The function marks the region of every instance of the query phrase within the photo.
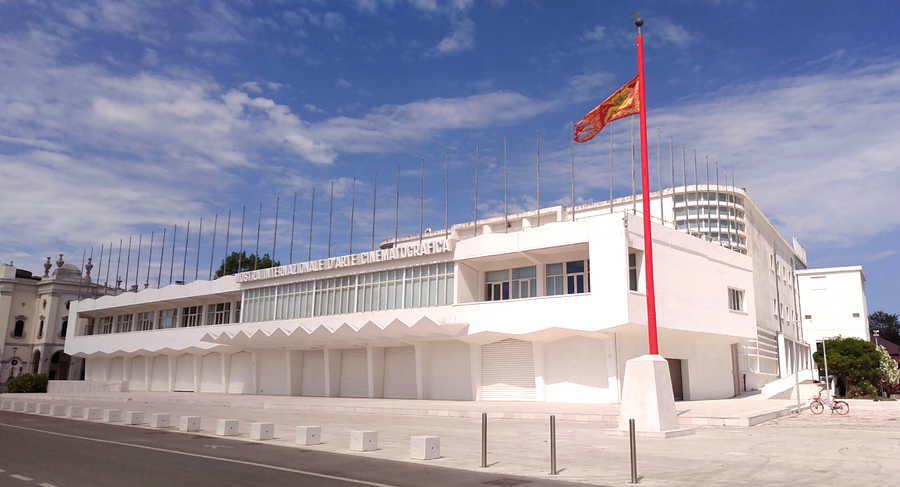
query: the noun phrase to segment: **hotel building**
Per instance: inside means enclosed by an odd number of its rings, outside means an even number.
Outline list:
[[[647,352],[642,225],[639,196],[569,207],[560,206],[454,225],[450,229],[384,242],[379,250],[248,272],[226,277],[79,301],[70,308],[66,352],[86,360],[85,389],[463,400],[511,400],[569,402],[617,402],[620,398],[625,362]],[[728,398],[810,367],[810,352],[798,322],[795,269],[806,268],[805,253],[797,242],[784,240],[742,188],[700,185],[665,189],[651,195],[660,350],[669,361],[676,400]]]

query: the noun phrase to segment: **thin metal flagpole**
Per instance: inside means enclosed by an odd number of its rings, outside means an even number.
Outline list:
[[[474,183],[474,200],[473,204],[474,222],[474,235],[478,236],[478,214],[479,192],[479,166],[480,158],[479,145],[475,144]]]
[[[195,272],[194,281],[197,281],[199,277],[199,268],[201,248],[202,242],[202,237],[203,219],[201,216],[199,223],[198,230],[197,247],[195,261]]]
[[[576,197],[575,184],[576,186],[575,177],[575,150],[574,146],[575,142],[573,140],[569,145],[570,164],[571,208],[571,218],[574,223],[575,219],[575,211]],[[572,127],[574,133],[574,124],[573,122]]]
[[[149,288],[149,282],[152,264],[152,256],[155,232],[151,230],[151,240],[149,245],[148,258],[147,272],[146,273],[144,287],[145,289]]]
[[[211,281],[213,277],[213,268],[215,248],[217,233],[217,228],[218,214],[216,213],[214,217],[214,226],[211,243],[210,250],[208,280]]]
[[[291,233],[289,249],[289,263],[293,263],[293,254],[295,231],[296,202],[297,200],[297,192],[295,191],[293,195],[292,207],[291,226]]]
[[[92,267],[94,248],[92,245],[90,251],[88,258],[88,262]],[[87,275],[88,279],[88,283],[89,283],[93,282],[89,274]],[[98,276],[99,274],[99,269],[98,271]],[[92,289],[92,293],[93,295],[93,291]]]
[[[699,178],[697,156],[697,152],[695,148],[693,151],[694,172],[695,180],[694,191],[696,198],[697,216],[696,220],[697,236],[699,239],[700,235],[700,206],[699,183]]]
[[[503,165],[504,191],[504,231],[508,233],[509,225],[508,185],[508,144],[507,139],[504,135],[503,140]]]
[[[662,181],[662,170],[661,147],[661,129],[657,129],[657,143],[656,160],[654,166],[656,167],[657,185],[659,194],[660,208],[661,211],[660,216],[660,221],[664,226],[665,221],[662,209],[663,209],[662,192],[663,194]]]
[[[609,205],[610,215],[613,211],[614,189],[615,185],[614,158],[614,129],[609,130],[609,170],[610,174],[609,195]]]
[[[165,226],[163,228],[163,235],[161,239],[161,247],[160,256],[157,275],[157,288],[161,288],[161,275],[163,266],[166,241],[167,230]]]
[[[449,192],[449,178],[447,157],[446,152],[443,155],[443,226],[446,234],[449,234],[449,222],[448,218],[449,204],[448,198]]]
[[[682,145],[682,173],[683,195],[683,207],[685,211],[685,221],[687,233],[690,234],[690,215],[688,203],[687,182],[686,167],[686,147]]]
[[[273,236],[273,249],[271,257],[272,265],[276,261],[277,245],[277,240],[278,224],[280,204],[280,195],[276,193],[275,210],[275,218]]]
[[[111,241],[108,247],[107,260],[106,272],[104,282],[104,287],[108,289],[109,277],[110,270],[111,266],[111,262],[112,248],[113,242]],[[106,293],[106,290],[103,291]]]
[[[350,218],[349,229],[349,233],[348,254],[353,255],[353,233],[355,220],[356,198],[357,194],[356,193],[357,177],[354,176],[352,183],[351,211]]]
[[[674,203],[675,195],[675,189],[676,184],[675,179],[674,152],[673,138],[670,135],[669,140],[670,158],[671,180],[672,196],[673,204],[673,208],[672,223],[674,229],[675,227]],[[663,210],[662,193],[660,196],[660,204],[661,214],[665,215],[664,214]]]
[[[399,238],[399,214],[400,192],[400,165],[397,166],[396,181],[395,206],[395,223],[394,242],[395,247]]]
[[[703,207],[706,218],[707,225],[706,238],[707,241],[711,241],[711,233],[712,227],[709,220],[709,215],[710,181],[710,169],[709,156],[707,155],[705,156],[706,164],[706,180],[704,196],[704,203]]]
[[[721,235],[721,211],[720,204],[719,181],[719,166],[718,161],[715,161],[716,188],[715,196],[716,200],[717,239],[720,246],[722,242]]]
[[[136,261],[135,281],[134,288],[136,291],[139,287],[139,280],[140,268],[142,245],[142,234],[139,234],[138,251]]]
[[[174,265],[175,253],[176,240],[177,232],[177,224],[173,225],[172,245],[172,249],[170,261],[169,284],[172,284],[173,280]]]
[[[102,275],[103,265],[104,245],[106,244],[102,243],[101,244],[101,248],[99,256],[99,263],[97,273],[97,284],[99,284],[100,280],[100,276]]]
[[[329,217],[328,240],[328,255],[329,259],[332,255],[332,242],[333,220],[333,211],[334,189],[334,181],[331,179],[330,184]]]
[[[377,171],[373,176],[373,181],[372,188],[373,186],[372,199],[372,214],[370,244],[371,250],[375,251],[375,230],[376,220],[377,198]]]
[[[120,243],[118,251],[117,259],[116,272],[116,289],[119,290],[122,282],[120,271],[121,256],[122,252],[123,240],[124,239],[120,238]]]
[[[308,246],[307,261],[311,260],[312,245],[313,229],[314,220],[315,202],[316,189],[314,186],[312,189],[310,211],[309,225],[308,238]]]
[[[189,240],[190,232],[190,220],[188,220],[185,235],[185,243],[183,255],[182,275],[181,284],[184,284],[186,280],[186,264],[188,249]]]
[[[650,355],[658,355],[659,351],[657,331],[655,297],[653,259],[652,232],[650,219],[649,182],[649,169],[647,135],[646,77],[644,66],[644,47],[642,29],[643,21],[638,17],[635,21],[637,28],[637,40],[639,83],[641,147],[642,181],[644,245],[646,290],[649,348]]]
[[[230,232],[231,222],[231,209],[229,208],[227,213],[226,224],[226,234],[223,252],[222,267],[222,271],[223,277],[226,273],[227,260],[229,257]]]
[[[244,245],[244,232],[245,226],[246,206],[242,204],[241,224],[239,238],[239,245],[238,264],[237,268],[236,273],[242,272],[243,267]]]
[[[130,273],[130,257],[132,246],[132,237],[130,234],[129,238],[127,251],[126,258],[126,273],[124,281],[125,291],[128,291],[130,278],[129,279]]]
[[[536,192],[536,226],[540,226],[540,221],[541,217],[540,213],[541,207],[541,164],[542,137],[539,131],[537,134],[537,141],[535,158]]]
[[[253,270],[257,270],[259,261],[259,248],[261,231],[262,211],[262,203],[260,200],[258,208],[258,217],[257,222],[258,222],[256,238],[256,242],[254,256]]]
[[[419,244],[421,245],[423,238],[424,234],[425,210],[425,160],[423,157],[421,160],[420,177],[420,225]]]

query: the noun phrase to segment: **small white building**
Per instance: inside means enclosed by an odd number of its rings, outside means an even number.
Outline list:
[[[237,274],[222,278],[79,301],[71,310],[67,352],[86,359],[86,379],[114,389],[356,397],[577,402],[618,402],[626,360],[647,352],[641,216],[631,213],[640,204],[626,198],[569,208],[557,207],[456,225],[448,230],[386,242],[378,250]],[[810,350],[798,326],[793,268],[805,265],[805,256],[797,243],[788,244],[740,188],[687,186],[654,193],[654,249],[660,350],[669,361],[676,399],[727,398],[810,366]]]
[[[864,272],[862,266],[849,266],[803,270],[797,272],[802,310],[802,323],[809,343],[814,344],[818,341],[834,337],[855,338],[870,341],[870,334]]]

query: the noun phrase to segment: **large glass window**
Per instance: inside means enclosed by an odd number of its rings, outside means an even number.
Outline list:
[[[207,305],[207,318],[206,325],[221,325],[230,323],[231,305],[230,301],[229,302],[221,303]]]
[[[581,260],[563,263],[551,264],[546,265],[546,295],[576,294],[589,292],[589,261]]]
[[[640,263],[638,253],[636,252],[630,252],[628,255],[629,277],[629,291],[638,291],[639,279],[639,267]]]
[[[510,271],[508,270],[485,272],[485,292],[484,301],[490,301],[506,300],[510,298]]]
[[[738,289],[730,288],[728,289],[729,299],[729,309],[733,311],[737,311],[741,312],[744,311],[744,291]]]
[[[202,312],[202,306],[190,306],[182,308],[181,327],[189,327],[198,326],[201,324]]]
[[[154,325],[154,312],[150,311],[138,313],[137,318],[138,330],[143,331],[152,330]]]
[[[108,334],[112,332],[113,321],[113,317],[109,316],[101,318],[100,323],[100,327],[99,334]]]
[[[511,270],[511,299],[534,297],[537,295],[536,284],[536,270],[535,266],[516,268]]]
[[[132,314],[124,314],[116,316],[115,331],[116,333],[120,333],[127,332],[131,331],[132,321]]]
[[[158,329],[166,329],[175,327],[176,323],[175,324],[176,319],[177,309],[167,309],[159,311],[159,322]]]
[[[317,316],[348,313],[354,312],[356,276],[344,276],[342,277],[323,279],[316,281],[315,295],[315,311]]]
[[[398,309],[403,307],[403,301],[404,269],[391,270],[369,273],[358,276],[357,301],[357,312],[392,309]]]

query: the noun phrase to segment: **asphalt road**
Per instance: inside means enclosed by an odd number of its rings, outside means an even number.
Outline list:
[[[245,486],[386,487],[474,486],[513,487],[574,486],[578,484],[476,472],[332,453],[149,429],[0,411],[0,486],[86,487],[119,486]]]

